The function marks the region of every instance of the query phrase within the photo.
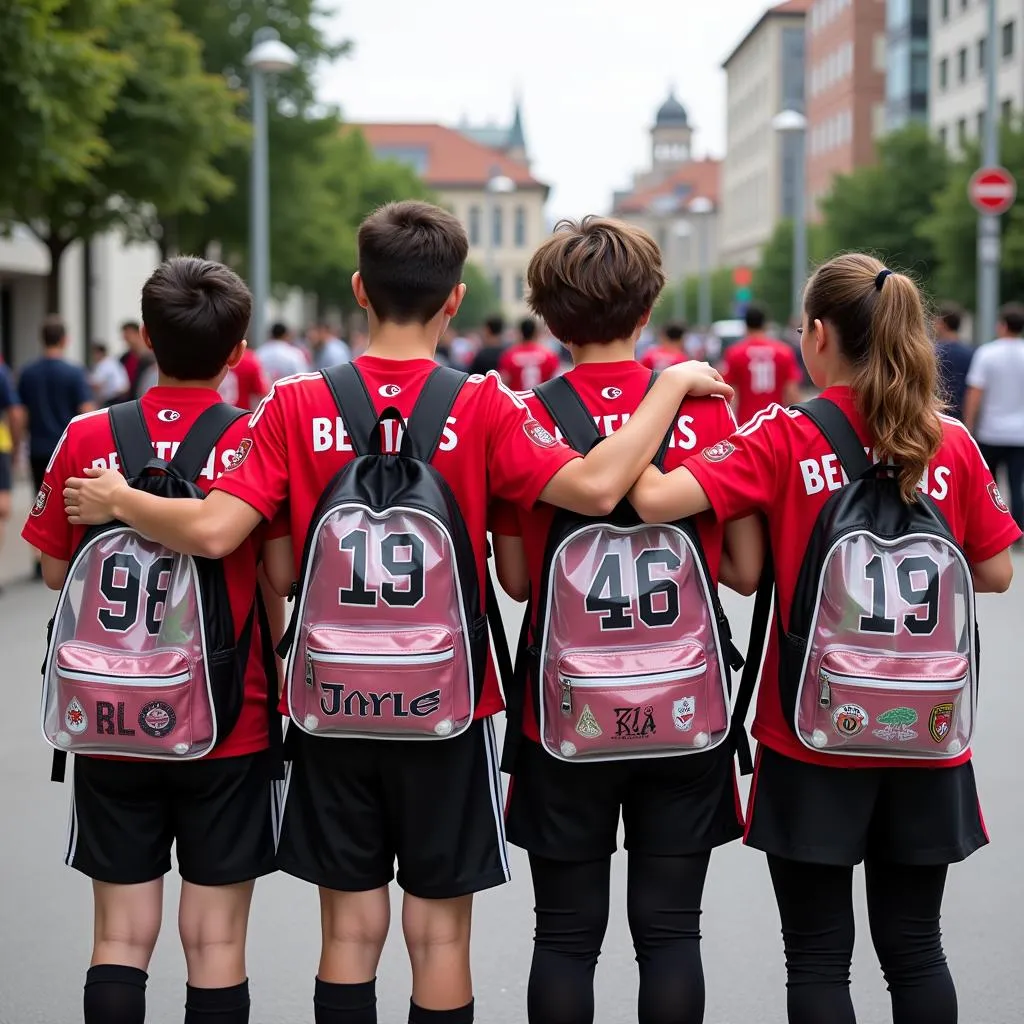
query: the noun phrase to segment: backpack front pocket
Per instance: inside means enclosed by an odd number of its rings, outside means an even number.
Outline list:
[[[58,647],[54,663],[59,695],[59,718],[51,741],[59,747],[73,752],[130,756],[197,756],[197,751],[204,753],[213,740],[213,721],[205,687],[192,687],[196,673],[185,652],[167,647],[144,653],[130,653],[69,641]]]
[[[720,686],[710,686],[707,656],[698,644],[687,644],[642,651],[566,651],[557,662],[557,671],[549,673],[543,699],[541,731],[544,745],[551,755],[567,760],[608,759],[676,753],[707,749],[721,741],[728,726],[728,710]]]
[[[802,741],[810,747],[835,753],[858,754],[892,757],[939,758],[956,756],[968,746],[973,728],[973,710],[970,699],[969,662],[960,654],[929,656],[885,655],[834,648],[823,653],[815,679],[808,678],[800,701],[799,730]]]
[[[411,738],[418,734],[424,737],[445,738],[465,728],[471,719],[472,703],[462,645],[446,629],[430,628],[381,632],[321,626],[310,629],[303,651],[304,672],[293,672],[288,701],[293,719],[306,731],[324,735],[357,734]]]

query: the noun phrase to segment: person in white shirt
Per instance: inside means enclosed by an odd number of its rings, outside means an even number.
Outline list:
[[[269,384],[274,384],[278,379],[306,372],[309,368],[309,363],[305,355],[293,342],[291,333],[285,324],[279,322],[272,325],[270,333],[270,339],[256,349],[256,354]]]
[[[997,339],[981,346],[974,354],[967,377],[967,389],[964,401],[964,422],[975,438],[992,473],[998,478],[1001,467],[1006,469],[1010,510],[1018,526],[1024,528],[1024,305],[1008,304],[1001,309]]]
[[[126,370],[120,361],[109,354],[108,346],[103,341],[96,341],[91,344],[92,369],[88,377],[97,405],[108,405],[127,397],[130,387],[130,380]]]

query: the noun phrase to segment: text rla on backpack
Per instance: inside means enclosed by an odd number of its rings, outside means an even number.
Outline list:
[[[487,617],[481,614],[481,593],[473,546],[457,502],[446,480],[431,464],[452,407],[468,375],[440,366],[428,377],[407,424],[393,406],[377,414],[357,369],[350,363],[322,371],[356,454],[327,485],[313,514],[305,542],[295,610],[281,652],[288,648],[286,693],[290,717],[298,728],[315,736],[423,740],[447,739],[463,733],[471,724],[482,687],[488,653]],[[390,420],[400,440],[397,454],[382,451],[382,425]]]
[[[796,406],[824,435],[840,460],[848,483],[830,497],[815,520],[784,627],[777,613],[780,650],[779,685],[784,716],[802,744],[810,750],[837,755],[941,760],[954,758],[968,748],[975,726],[978,685],[978,641],[971,567],[938,506],[922,491],[912,503],[903,500],[893,466],[872,463],[845,414],[832,402],[821,398]],[[770,569],[761,577],[747,663],[758,663],[767,631],[774,577]],[[744,676],[736,703],[746,712],[755,681]]]
[[[532,647],[519,655],[529,666],[541,743],[549,755],[569,763],[693,754],[713,750],[728,739],[730,723],[730,670],[742,665],[709,571],[700,538],[692,521],[647,526],[625,501],[608,517],[588,517],[562,510],[556,511],[546,542],[540,590],[527,617],[535,612]],[[589,411],[566,378],[554,378],[534,391],[571,447],[584,454],[602,440]],[[672,431],[668,432],[654,463],[661,469]],[[511,758],[506,749],[505,767],[512,771]]]
[[[257,593],[237,642],[223,562],[176,553],[146,538],[124,523],[113,522],[88,529],[74,554],[50,624],[41,709],[42,735],[61,754],[117,755],[156,760],[189,761],[208,755],[233,729],[241,712],[254,619],[260,620],[269,710],[276,705],[277,676],[265,610]],[[114,405],[108,412],[120,465],[131,486],[165,498],[205,498],[196,482],[221,436],[244,412],[219,403],[203,411],[170,461],[157,459],[138,402]],[[280,731],[280,715],[270,713],[271,741]],[[63,777],[63,761],[55,755],[54,778]]]

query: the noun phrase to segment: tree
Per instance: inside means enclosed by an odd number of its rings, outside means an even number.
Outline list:
[[[734,298],[735,290],[732,279],[732,270],[728,268],[719,268],[711,271],[711,321],[730,319],[734,316]],[[705,326],[698,323],[700,300],[701,280],[699,276],[692,276],[682,282],[685,298],[684,305],[686,322],[696,327]],[[652,317],[652,324],[658,327],[675,318],[679,285],[674,285],[664,289],[655,307]]]
[[[789,323],[794,316],[792,308],[793,286],[793,234],[794,228],[792,220],[779,221],[762,253],[760,265],[756,268],[752,284],[752,290],[755,301],[764,306],[772,319],[781,324]],[[828,256],[824,232],[821,225],[808,225],[808,243],[809,261],[812,266]]]
[[[976,304],[978,214],[970,203],[967,192],[969,178],[980,165],[980,153],[975,143],[970,143],[952,169],[946,185],[936,199],[934,212],[921,227],[921,233],[930,239],[938,258],[938,269],[932,283],[934,291],[944,299],[958,302],[971,309]],[[1002,240],[1000,267],[1001,294],[1009,297],[1024,296],[1024,206],[1019,201],[1001,218]],[[1019,124],[1004,123],[1001,134],[1000,161],[1019,181],[1024,180],[1024,132]]]
[[[926,125],[913,123],[879,140],[876,163],[835,178],[832,190],[820,204],[825,226],[825,251],[853,250],[873,253],[889,266],[926,279],[932,275],[938,262],[934,241],[921,227],[933,212],[937,199],[947,186],[950,175],[950,161],[944,146],[930,135]]]
[[[464,331],[480,327],[488,317],[500,312],[500,305],[493,284],[483,270],[471,262],[464,267],[463,280],[467,287],[466,294],[459,311],[452,324],[457,330]]]
[[[118,225],[134,238],[151,236],[158,213],[201,212],[208,197],[226,194],[232,185],[212,164],[213,157],[243,136],[246,128],[236,115],[237,97],[222,78],[203,73],[198,42],[182,29],[169,0],[127,0],[106,10],[111,20],[105,27],[105,44],[125,61],[126,69],[114,102],[101,122],[102,156],[82,175],[45,177],[26,186],[6,204],[6,217],[26,224],[49,249],[51,262],[48,285],[49,308],[58,309],[60,261],[72,242],[91,238]]]

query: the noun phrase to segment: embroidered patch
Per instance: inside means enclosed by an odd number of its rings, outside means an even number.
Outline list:
[[[140,711],[138,718],[139,725],[146,734],[154,738],[162,738],[172,731],[176,723],[176,715],[174,709],[166,702],[157,700],[147,703]]]
[[[548,448],[554,446],[557,442],[555,436],[549,431],[544,426],[534,419],[530,418],[524,423],[523,428],[528,438],[540,447]]]
[[[702,455],[706,461],[713,463],[717,463],[723,461],[735,452],[736,448],[729,440],[723,440],[714,445],[703,450]]]
[[[885,711],[879,714],[876,720],[884,728],[874,730],[873,735],[887,742],[908,742],[917,738],[918,734],[912,727],[918,720],[918,713],[911,708],[905,707],[896,707]]]
[[[951,730],[955,713],[955,706],[948,702],[939,704],[933,707],[929,715],[928,732],[936,743],[941,743],[948,735]]]
[[[85,732],[88,727],[88,719],[83,706],[77,697],[73,697],[67,706],[64,715],[65,726],[69,732],[77,735]]]
[[[579,735],[587,739],[596,739],[602,736],[603,732],[589,704],[585,704],[576,725],[575,730]]]
[[[869,716],[863,707],[852,703],[842,705],[833,712],[832,717],[833,727],[838,734],[846,738],[855,737],[865,729],[869,723]]]
[[[988,484],[988,491],[989,495],[997,509],[1005,514],[1009,514],[1009,509],[1002,497],[995,480]]]
[[[673,702],[672,715],[674,727],[680,731],[690,731],[695,716],[696,706],[696,698],[691,696],[678,699]]]
[[[227,466],[225,472],[231,471],[237,469],[244,461],[252,449],[253,442],[251,438],[243,438],[240,441],[231,460]]]
[[[45,510],[51,491],[51,486],[43,482],[36,497],[30,513],[34,518],[42,515]]]

